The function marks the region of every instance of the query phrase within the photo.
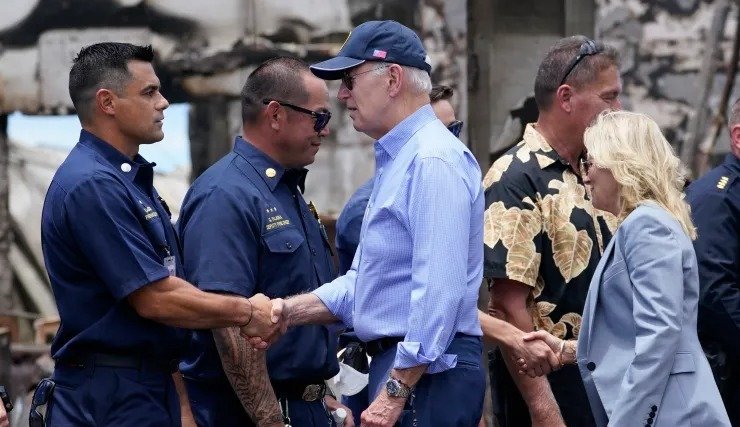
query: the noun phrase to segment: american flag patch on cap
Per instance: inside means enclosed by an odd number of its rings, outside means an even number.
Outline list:
[[[373,57],[376,57],[384,59],[386,58],[387,52],[383,50],[381,50],[375,49],[373,53]]]

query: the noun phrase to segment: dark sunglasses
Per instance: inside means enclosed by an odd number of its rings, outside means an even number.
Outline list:
[[[46,424],[44,418],[38,410],[38,407],[47,404],[52,394],[56,384],[51,380],[47,378],[40,381],[33,395],[30,409],[29,420],[29,427],[45,427]]]
[[[592,40],[588,39],[583,42],[576,57],[571,61],[566,71],[561,80],[560,85],[563,85],[568,77],[579,63],[582,60],[586,57],[591,55],[595,55],[600,53],[604,50],[599,46],[597,46],[596,42]]]
[[[268,99],[264,99],[262,104],[267,105],[273,101],[278,103],[279,105],[290,108],[298,112],[310,115],[315,119],[314,127],[314,131],[319,133],[327,126],[332,114],[328,111],[313,111],[308,109],[284,102],[276,100]]]
[[[388,68],[388,65],[385,65],[352,75],[351,76],[348,72],[343,74],[341,78],[342,81],[349,91],[353,90],[354,79],[358,76],[374,71],[384,68]]]
[[[455,120],[447,126],[447,128],[454,136],[459,138],[461,131],[463,127],[463,121],[457,120]]]
[[[593,161],[592,160],[588,160],[580,159],[580,164],[582,173],[587,175],[590,169],[593,165]]]

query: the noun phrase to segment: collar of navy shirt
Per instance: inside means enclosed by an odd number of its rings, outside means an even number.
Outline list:
[[[248,141],[239,136],[236,136],[233,151],[245,160],[250,164],[272,192],[274,192],[279,183],[283,182],[291,188],[298,187],[302,194],[305,189],[305,181],[308,170],[304,168],[298,169],[285,169],[277,162],[264,153]],[[267,177],[266,170],[270,168],[274,169],[276,173],[274,177]]]

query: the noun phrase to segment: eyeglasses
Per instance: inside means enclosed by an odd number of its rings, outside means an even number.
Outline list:
[[[567,78],[579,63],[584,58],[591,55],[595,55],[600,53],[603,51],[602,47],[598,46],[595,41],[588,39],[582,43],[580,47],[579,52],[576,57],[572,60],[567,69],[561,80],[560,85],[564,84]]]
[[[29,420],[29,427],[45,427],[46,424],[44,418],[38,410],[39,406],[47,404],[52,394],[55,387],[55,382],[47,378],[40,381],[33,395],[30,409]]]
[[[349,91],[353,90],[353,86],[354,80],[357,76],[361,75],[388,67],[388,65],[384,65],[373,69],[351,75],[347,72],[340,78]]]
[[[313,111],[308,109],[284,102],[276,100],[268,99],[264,99],[262,104],[267,105],[271,102],[277,102],[279,105],[290,108],[298,112],[310,115],[315,119],[314,127],[314,131],[320,133],[327,125],[331,117],[331,113],[328,111]]]
[[[455,120],[447,126],[447,128],[454,136],[459,138],[461,131],[463,127],[463,121],[457,120]]]
[[[588,173],[590,169],[593,165],[593,161],[592,160],[588,160],[580,159],[580,162],[581,170],[584,175]]]

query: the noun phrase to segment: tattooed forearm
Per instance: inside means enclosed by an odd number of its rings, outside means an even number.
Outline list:
[[[213,335],[222,363],[223,369],[243,407],[255,423],[260,426],[282,425],[282,415],[268,376],[265,352],[253,348],[239,333],[239,328],[235,327],[214,329]]]

